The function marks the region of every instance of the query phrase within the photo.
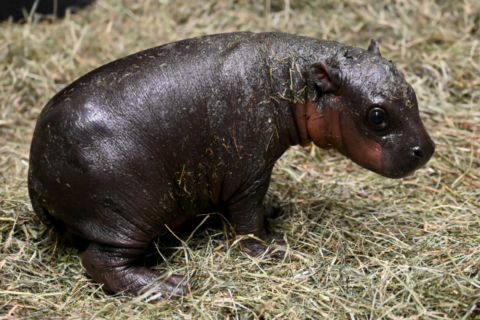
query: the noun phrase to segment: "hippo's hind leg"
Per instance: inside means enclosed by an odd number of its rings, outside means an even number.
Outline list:
[[[282,234],[267,234],[264,225],[265,216],[272,213],[266,211],[263,201],[268,189],[271,171],[262,178],[258,180],[253,184],[231,198],[228,205],[227,211],[229,221],[234,227],[237,235],[243,235],[252,234],[257,238],[261,239],[267,244],[275,244],[281,246],[287,246]],[[244,248],[247,253],[253,256],[258,256],[264,254],[270,247],[255,239],[247,239],[242,242]],[[279,248],[273,255],[280,257],[284,255],[284,251]]]
[[[126,295],[131,296],[136,296],[151,289],[153,295],[161,294],[157,299],[162,300],[168,298],[177,298],[186,294],[188,286],[186,277],[178,275],[172,275],[167,278],[162,278],[160,274],[147,268],[133,265],[133,263],[139,255],[143,253],[144,248],[123,248],[104,245],[92,241],[83,256],[82,263],[86,269],[89,276],[95,281],[102,284],[105,291],[113,293],[118,293],[122,292]]]

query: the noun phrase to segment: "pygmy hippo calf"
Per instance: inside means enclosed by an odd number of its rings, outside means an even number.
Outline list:
[[[154,237],[202,213],[222,212],[239,235],[252,234],[263,242],[250,239],[243,242],[246,252],[255,256],[263,253],[273,241],[284,245],[282,234],[266,234],[264,227],[264,200],[275,161],[292,145],[306,146],[311,142],[323,149],[334,148],[363,167],[390,178],[402,178],[425,164],[434,153],[434,145],[420,120],[415,92],[392,63],[382,58],[376,40],[372,41],[367,51],[335,42],[281,33],[244,33],[214,35],[180,41],[140,52],[105,65],[85,75],[58,93],[44,108],[38,120],[32,141],[28,185],[34,211],[46,226],[56,226],[70,235],[90,242],[82,260],[87,273],[108,292],[136,295],[142,289],[149,288],[162,297],[185,294],[187,282],[183,276],[173,275],[162,281],[156,280],[162,275],[134,263]]]

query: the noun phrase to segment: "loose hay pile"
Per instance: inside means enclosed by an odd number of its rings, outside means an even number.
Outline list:
[[[264,1],[132,1],[103,0],[87,10],[63,20],[21,25],[6,23],[0,25],[0,319],[287,319],[480,319],[480,85],[480,2],[476,0],[452,1],[385,0],[381,1]],[[437,146],[436,153],[430,162],[413,176],[400,180],[389,180],[360,168],[338,154],[317,149],[293,148],[277,163],[267,201],[285,207],[285,214],[271,223],[270,228],[286,234],[290,254],[283,260],[251,258],[241,250],[226,228],[210,226],[173,244],[165,256],[152,255],[156,269],[191,275],[192,293],[184,299],[153,304],[141,299],[131,299],[108,296],[86,277],[80,263],[80,250],[65,245],[57,234],[48,232],[34,216],[27,195],[26,180],[29,146],[35,120],[45,103],[58,91],[73,80],[104,63],[143,49],[193,36],[238,30],[261,31],[281,31],[329,39],[366,48],[372,36],[379,40],[383,56],[393,61],[416,90],[423,120]]]

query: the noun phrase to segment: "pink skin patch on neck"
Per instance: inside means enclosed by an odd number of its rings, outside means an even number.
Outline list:
[[[330,101],[327,108],[321,108],[315,103],[308,101],[305,104],[297,102],[295,116],[302,147],[308,145],[312,140],[315,145],[323,149],[329,149],[334,148],[361,166],[368,169],[381,174],[383,167],[383,160],[382,149],[379,143],[372,139],[364,136],[358,131],[353,119],[349,118],[346,114],[342,117],[339,109],[331,106],[339,105],[334,101]],[[335,96],[330,99],[336,99]]]

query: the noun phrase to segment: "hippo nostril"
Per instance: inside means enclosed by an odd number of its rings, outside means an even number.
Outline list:
[[[420,158],[420,159],[423,158],[423,154],[424,155],[422,150],[418,147],[416,147],[412,150],[414,150],[414,153],[413,153],[415,157]]]

